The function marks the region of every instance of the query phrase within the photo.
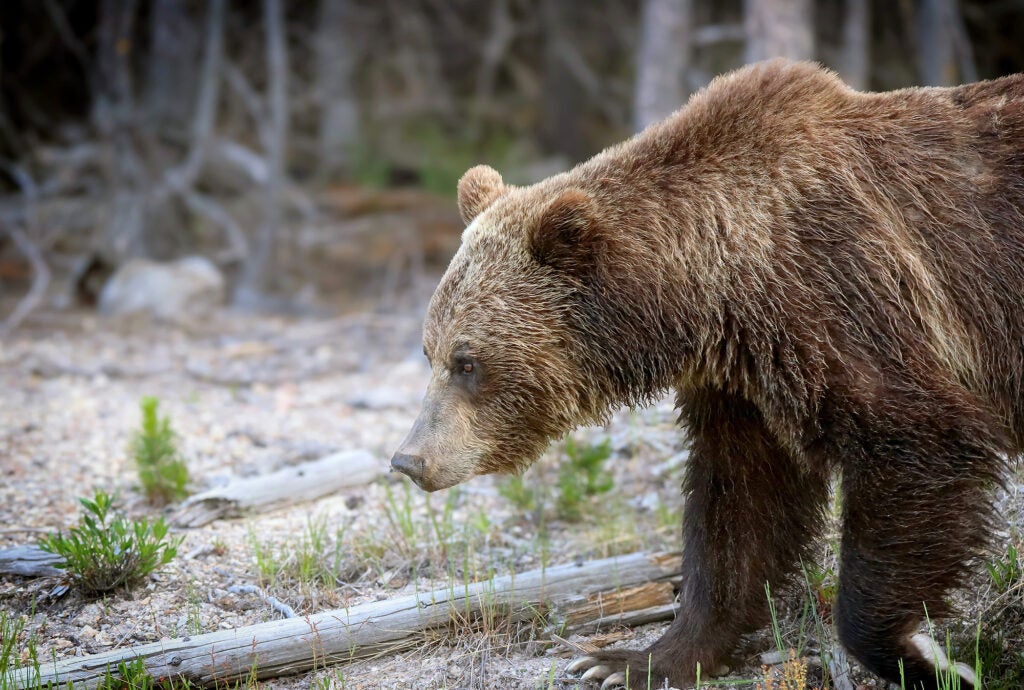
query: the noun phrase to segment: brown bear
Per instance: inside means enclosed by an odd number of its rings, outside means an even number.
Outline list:
[[[616,405],[642,405],[672,388],[692,444],[684,482],[683,563],[678,614],[664,636],[644,651],[603,651],[572,666],[606,682],[640,687],[683,686],[724,663],[741,636],[767,623],[766,582],[778,587],[794,576],[821,526],[833,476],[841,475],[843,520],[838,593],[834,614],[840,641],[873,673],[917,689],[937,689],[936,665],[962,676],[964,689],[976,683],[969,668],[951,664],[921,629],[925,618],[946,614],[946,597],[983,553],[994,519],[992,492],[1024,445],[1024,74],[953,88],[916,88],[886,93],[860,93],[815,65],[773,60],[718,78],[673,116],[565,173],[524,188],[508,187],[490,167],[474,167],[460,180],[458,202],[468,229],[430,304],[422,338],[433,372],[420,416],[391,462],[428,492],[450,486],[476,475],[522,470],[575,425],[603,421]]]

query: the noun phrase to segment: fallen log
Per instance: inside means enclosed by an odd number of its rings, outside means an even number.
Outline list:
[[[288,618],[234,629],[115,650],[86,657],[74,657],[14,672],[10,687],[22,689],[73,684],[77,689],[95,688],[122,663],[142,662],[153,679],[180,678],[198,686],[223,685],[242,678],[268,679],[374,655],[395,652],[421,642],[424,630],[442,627],[454,620],[475,619],[485,610],[499,610],[518,620],[534,616],[537,610],[605,592],[608,597],[614,592],[654,581],[664,581],[679,573],[680,555],[637,553],[580,564],[569,564],[468,584],[454,584],[442,589],[320,613],[302,618]]]
[[[335,453],[313,461],[285,468],[269,474],[250,478],[234,478],[225,485],[188,497],[170,520],[177,527],[199,527],[220,518],[237,517],[247,513],[262,512],[297,503],[310,501],[336,492],[344,488],[365,484],[371,481],[380,473],[383,463],[365,449]]]
[[[587,635],[619,626],[633,626],[673,618],[676,608],[673,583],[666,581],[655,581],[628,588],[622,588],[613,592],[600,592],[568,601],[559,608],[559,627],[562,632]]]

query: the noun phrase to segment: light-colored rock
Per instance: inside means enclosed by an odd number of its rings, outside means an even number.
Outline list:
[[[99,298],[99,311],[108,315],[144,315],[160,320],[179,322],[208,315],[225,300],[225,280],[214,264],[204,257],[193,256],[166,263],[160,263],[145,259],[133,259],[119,268],[104,286]]]

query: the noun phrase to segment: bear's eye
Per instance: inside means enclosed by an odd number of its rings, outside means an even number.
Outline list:
[[[486,366],[466,354],[460,353],[454,357],[450,374],[453,384],[470,394],[474,395],[478,393],[482,382],[481,380],[486,374]]]
[[[478,374],[478,363],[472,358],[464,356],[458,356],[453,363],[452,371],[455,376],[469,380],[475,378]]]

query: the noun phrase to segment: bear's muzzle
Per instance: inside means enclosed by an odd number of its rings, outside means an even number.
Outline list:
[[[419,486],[423,488],[422,483],[425,467],[425,462],[422,456],[406,454],[400,452],[396,452],[391,459],[391,465],[392,471],[396,471],[405,474],[409,477]]]

